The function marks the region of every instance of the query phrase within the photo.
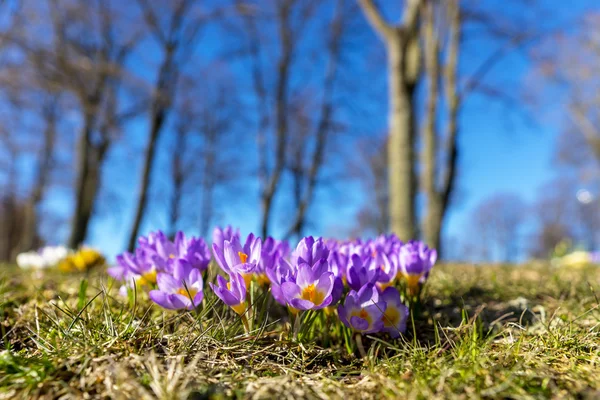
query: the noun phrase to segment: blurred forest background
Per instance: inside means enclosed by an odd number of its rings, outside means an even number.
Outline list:
[[[549,257],[561,241],[590,250],[600,249],[600,5],[597,1],[521,0],[183,0],[5,0],[0,3],[0,260],[13,260],[17,253],[44,244],[93,245],[111,255],[134,246],[136,236],[154,229],[187,232],[209,237],[213,226],[229,224],[263,235],[290,238],[311,234],[343,238],[394,231],[403,239],[420,238],[440,250],[444,260],[510,262]]]

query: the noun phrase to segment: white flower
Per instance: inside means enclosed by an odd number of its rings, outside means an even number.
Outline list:
[[[47,246],[40,250],[40,254],[48,266],[53,266],[57,264],[65,258],[69,254],[69,250],[63,246]]]
[[[69,250],[63,246],[47,246],[37,251],[31,251],[19,254],[16,259],[18,266],[23,269],[44,269],[55,266],[69,254]]]
[[[16,259],[18,266],[23,269],[41,269],[45,268],[45,263],[42,257],[38,252],[34,251],[29,251],[31,252],[22,253],[17,256]]]

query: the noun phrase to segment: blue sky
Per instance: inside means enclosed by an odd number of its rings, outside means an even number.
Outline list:
[[[457,186],[458,193],[457,200],[448,215],[444,234],[461,240],[468,234],[470,213],[474,206],[484,199],[497,193],[516,193],[528,201],[533,201],[540,187],[554,176],[556,169],[552,164],[556,137],[561,123],[550,125],[536,119],[535,112],[521,105],[506,107],[503,103],[485,96],[475,94],[468,98],[461,113],[459,142],[461,153]],[[116,146],[107,163],[109,167],[105,174],[105,189],[100,201],[98,216],[93,219],[88,243],[101,249],[111,257],[120,252],[125,244],[132,218],[132,206],[140,165],[140,152],[143,147],[147,122],[142,118],[127,127],[127,146]],[[361,76],[360,84],[354,88],[356,100],[367,117],[358,118],[348,111],[341,117],[356,128],[356,137],[364,138],[370,135],[381,135],[387,125],[387,112],[385,72],[383,54],[383,48],[373,33],[366,29],[357,47],[371,58],[367,62],[357,61],[357,53],[352,54],[352,63],[345,72],[351,76]],[[356,182],[344,181],[319,190],[311,215],[310,228],[306,233],[316,235],[332,235],[350,228],[355,214],[365,198]],[[229,196],[230,204],[221,208],[216,223],[238,225],[244,233],[257,230],[259,226],[258,192],[255,180],[250,177],[240,184],[235,196]],[[486,82],[504,88],[518,99],[533,69],[522,53],[516,52],[502,59],[487,76]],[[168,152],[164,151],[158,158],[152,190],[155,199],[144,222],[143,231],[166,228],[166,217],[162,206],[169,195],[168,168]],[[466,45],[460,71],[466,76],[501,43],[493,39],[480,37]],[[556,7],[556,1],[543,1],[553,18],[544,22],[560,24],[588,9],[592,3],[583,1],[573,5]],[[290,196],[284,194],[278,198],[278,211],[273,217],[273,236],[281,235],[286,214],[284,207]],[[71,201],[63,191],[52,193],[45,206],[67,214]],[[205,37],[201,48],[213,58],[217,56],[220,37],[218,32],[210,31]],[[170,133],[164,132],[164,146],[168,146]],[[152,80],[152,74],[142,68],[141,74]],[[232,65],[232,72],[238,74],[239,66]],[[249,152],[256,152],[250,141],[249,147]],[[338,143],[341,149],[350,143]],[[511,13],[521,12],[513,6]],[[248,167],[240,164],[240,170]],[[152,56],[147,63],[152,64]]]

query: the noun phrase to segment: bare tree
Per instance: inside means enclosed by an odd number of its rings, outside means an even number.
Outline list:
[[[47,48],[43,42],[39,44],[22,43],[28,57],[38,74],[48,87],[72,94],[78,102],[82,115],[82,123],[77,146],[77,173],[75,187],[75,206],[71,224],[71,232],[68,244],[72,247],[76,247],[85,239],[100,185],[101,170],[107,153],[114,139],[114,131],[132,114],[128,111],[121,114],[116,94],[120,87],[125,61],[137,42],[138,35],[117,35],[116,30],[117,18],[109,2],[76,4],[63,0],[53,0],[48,2],[52,32],[52,49]],[[93,35],[89,34],[91,28]]]
[[[56,109],[56,97],[61,96],[75,102],[80,113],[81,128],[77,145],[75,193],[75,205],[71,221],[70,246],[76,247],[85,239],[99,189],[101,172],[105,156],[115,137],[115,131],[130,116],[129,112],[122,113],[116,93],[122,88],[121,82],[127,57],[139,38],[128,29],[120,29],[117,36],[117,26],[122,20],[109,2],[78,3],[67,0],[49,0],[43,4],[24,2],[16,15],[17,25],[3,36],[4,41],[10,44],[15,52],[22,55],[23,65],[12,65],[14,73],[27,76],[27,82],[20,80],[20,91],[37,90],[37,98],[48,99],[42,106],[42,118],[47,122],[43,136],[46,145],[41,151],[42,155],[27,209],[23,245],[30,247],[37,220],[34,210],[42,201],[51,169],[53,144],[56,139],[56,127],[63,114]],[[38,21],[50,34],[41,36],[35,25],[31,25],[27,21]],[[39,13],[50,16],[44,19]]]
[[[236,3],[241,18],[244,37],[247,43],[245,51],[250,61],[252,84],[256,100],[258,118],[256,135],[259,155],[259,177],[262,214],[261,225],[261,235],[268,235],[273,212],[274,201],[280,189],[284,172],[291,171],[295,213],[289,218],[290,226],[286,228],[286,237],[300,233],[304,227],[308,210],[311,206],[324,162],[330,134],[337,128],[333,122],[336,105],[334,97],[346,20],[350,2],[342,0],[331,2],[284,0],[274,3],[274,12],[240,1]],[[312,95],[318,100],[302,104],[305,97],[290,78],[298,71],[299,52],[309,36],[308,26],[321,22],[319,12],[328,4],[334,6],[334,15],[327,23],[325,51],[319,48],[318,52],[326,57],[322,82]],[[267,39],[260,35],[266,30],[259,28],[258,22],[266,20],[271,24],[274,36]],[[274,52],[275,63],[265,63],[263,59],[272,53],[274,46],[270,46],[264,42],[274,39],[276,48]],[[273,76],[272,88],[269,82],[269,76]]]
[[[148,196],[157,144],[164,129],[165,124],[172,110],[178,79],[182,72],[183,65],[189,60],[192,48],[205,21],[206,16],[197,14],[193,0],[177,0],[173,4],[160,2],[160,11],[149,0],[137,0],[143,13],[146,24],[162,50],[162,57],[152,95],[149,119],[149,129],[140,178],[140,186],[134,208],[134,217],[128,239],[128,248],[131,252],[134,248],[148,203]]]
[[[36,169],[35,178],[30,195],[25,208],[25,216],[23,224],[23,231],[20,244],[20,251],[28,251],[40,244],[38,242],[39,235],[38,230],[39,220],[38,216],[40,204],[44,198],[49,183],[50,175],[53,169],[54,159],[54,153],[57,133],[58,105],[59,99],[55,98],[48,98],[43,105],[42,115],[46,125],[42,135],[42,145],[38,159],[38,164]]]
[[[172,193],[169,203],[169,230],[173,235],[178,229],[191,228],[199,229],[201,235],[205,237],[209,234],[218,207],[217,198],[219,192],[227,192],[227,187],[235,181],[238,171],[243,165],[239,158],[244,157],[243,142],[240,137],[244,114],[240,107],[233,78],[222,65],[209,63],[208,66],[195,68],[193,74],[182,76],[178,84],[186,90],[178,90],[173,112],[173,129],[171,155],[171,171]],[[234,204],[229,197],[228,205]]]
[[[421,72],[418,24],[422,0],[407,0],[404,4],[402,22],[398,25],[393,25],[387,22],[373,0],[358,0],[366,17],[387,48],[389,87],[389,112],[388,173],[390,198],[389,202],[391,223],[389,228],[405,241],[416,237],[415,216],[415,199],[416,193],[414,144],[416,136],[415,125],[414,93],[419,81]]]
[[[458,126],[457,121],[460,102],[457,86],[457,74],[459,54],[461,18],[458,0],[449,0],[438,7],[432,0],[425,5],[423,28],[425,61],[425,68],[428,86],[423,136],[424,147],[423,158],[423,185],[427,201],[427,205],[423,231],[425,241],[442,253],[440,236],[443,219],[447,209],[454,186],[458,156],[457,137]],[[443,78],[445,102],[447,106],[445,123],[446,133],[438,134],[438,119],[440,112],[438,103],[439,91],[439,83]],[[438,138],[445,140],[443,146],[445,150],[441,157]],[[447,61],[440,66],[440,58],[444,53]],[[442,21],[436,20],[436,14],[444,14]],[[447,45],[440,42],[447,35]],[[441,31],[447,25],[447,33]]]
[[[542,77],[542,87],[541,96],[545,96],[548,89],[553,91],[553,106],[557,100],[563,102],[567,118],[565,129],[573,134],[579,134],[584,138],[590,150],[600,162],[600,114],[597,109],[600,104],[599,90],[600,85],[598,61],[600,60],[600,45],[599,30],[600,12],[584,14],[574,28],[566,32],[560,31],[539,44],[532,53]],[[561,49],[560,53],[556,51],[557,44]]]

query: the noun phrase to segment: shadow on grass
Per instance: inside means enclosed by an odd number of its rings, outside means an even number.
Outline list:
[[[522,326],[527,326],[533,323],[537,317],[530,309],[531,305],[527,299],[520,297],[507,301],[499,300],[497,294],[478,286],[473,286],[466,291],[448,296],[442,300],[430,296],[425,298],[419,310],[415,311],[415,330],[417,334],[417,339],[421,342],[430,344],[436,341],[436,328],[457,328],[465,323],[471,323],[476,319],[482,324],[483,332],[490,333],[495,333],[512,323]]]

